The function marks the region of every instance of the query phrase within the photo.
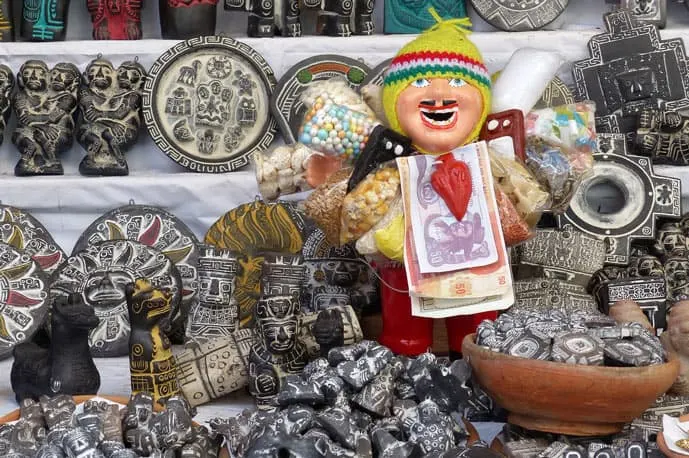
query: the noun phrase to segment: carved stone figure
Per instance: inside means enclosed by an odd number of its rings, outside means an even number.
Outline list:
[[[157,288],[147,279],[139,278],[134,283],[127,286],[126,291],[131,328],[129,347],[132,393],[147,392],[152,394],[155,401],[162,404],[169,398],[179,392],[176,375],[175,363],[168,337],[162,332],[160,327],[161,321],[166,320],[170,313],[173,295],[170,291]]]
[[[98,58],[91,62],[85,71],[84,84],[80,92],[79,105],[83,120],[78,131],[78,142],[87,151],[87,155],[80,164],[79,171],[84,175],[120,176],[129,174],[124,154],[137,142],[141,125],[142,90],[146,77],[146,69],[136,61],[123,62],[116,70],[108,60]]]
[[[65,39],[66,33],[68,11],[70,0],[23,0],[22,5],[21,27],[20,31],[22,39],[28,41],[61,41]]]
[[[79,294],[74,294],[67,297],[57,297],[54,302],[51,324],[51,348],[43,348],[32,342],[20,344],[14,350],[14,361],[11,374],[11,383],[18,402],[28,398],[37,399],[42,395],[54,395],[60,393],[73,395],[97,393],[100,386],[100,377],[89,350],[88,338],[89,332],[97,326],[99,321],[92,308],[84,304]]]
[[[14,87],[15,80],[11,69],[5,65],[0,65],[0,144],[2,144],[4,131],[7,125],[8,120],[11,113],[10,109],[11,101],[11,93]],[[0,12],[2,9],[3,2],[0,0]],[[0,13],[0,27],[1,27],[2,16]],[[2,37],[2,32],[0,28],[0,42]]]
[[[12,24],[14,20],[13,7],[14,2],[7,0],[0,0],[0,42],[9,42],[14,41],[14,29]]]
[[[679,255],[677,256],[671,256],[666,260],[664,265],[667,285],[667,298],[669,307],[680,301],[689,300],[689,260],[686,255]]]
[[[160,20],[162,35],[163,39],[172,39],[185,40],[201,36],[208,36],[215,35],[216,21],[216,7],[219,0],[159,0]]]
[[[645,109],[640,114],[635,139],[636,149],[640,155],[650,156],[655,164],[689,165],[689,118],[678,111],[669,111],[653,109]]]
[[[75,123],[75,113],[77,106],[77,93],[81,78],[76,66],[69,63],[58,63],[50,71],[44,61],[30,60],[22,65],[17,77],[18,89],[13,101],[14,111],[17,118],[17,127],[12,136],[12,141],[20,152],[21,158],[15,168],[15,175],[20,176],[45,175],[60,175],[64,172],[58,156],[70,148],[73,142]]]
[[[142,38],[141,19],[141,9],[143,4],[143,0],[87,0],[87,8],[89,12],[93,26],[93,40],[137,40]]]

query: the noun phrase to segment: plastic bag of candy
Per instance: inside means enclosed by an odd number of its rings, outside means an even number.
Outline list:
[[[540,183],[551,195],[551,212],[561,213],[566,210],[581,181],[593,171],[593,153],[596,148],[595,115],[595,103],[587,101],[579,103],[531,111],[525,119],[526,139],[526,165]]]
[[[300,125],[298,136],[298,141],[312,149],[331,156],[335,156],[342,159],[342,165],[346,167],[352,165],[365,146],[369,135],[374,128],[380,124],[371,109],[358,94],[351,89],[343,79],[331,79],[313,83],[302,94],[301,98],[304,108],[304,117]]]
[[[390,161],[380,165],[375,171],[370,173],[345,196],[342,206],[341,219],[340,243],[345,244],[357,240],[372,229],[391,209],[392,203],[401,196],[400,177],[395,161]]]

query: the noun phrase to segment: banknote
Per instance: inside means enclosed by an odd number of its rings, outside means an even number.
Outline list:
[[[466,163],[470,172],[472,189],[465,216],[459,221],[452,213],[441,196],[435,191],[431,183],[431,178],[437,158],[430,155],[419,155],[406,158],[409,170],[408,193],[413,204],[410,208],[411,224],[414,229],[414,242],[416,249],[421,273],[447,272],[489,265],[495,263],[498,257],[494,235],[489,219],[489,208],[485,183],[481,171],[480,157],[475,143],[453,151],[454,158]]]
[[[411,296],[412,316],[430,318],[445,318],[455,316],[470,315],[489,311],[504,310],[512,306],[515,301],[514,292],[510,288],[506,293],[500,296],[493,296],[475,299],[445,299]]]
[[[415,244],[414,227],[411,222],[411,206],[416,204],[416,197],[410,194],[409,168],[415,163],[406,158],[397,159],[402,185],[402,192],[405,214],[405,263],[410,295],[419,297],[441,299],[477,299],[502,297],[512,290],[512,279],[507,252],[505,247],[494,193],[487,148],[483,141],[472,145],[478,158],[488,207],[487,223],[492,228],[493,242],[497,249],[497,260],[489,265],[447,272],[422,273]],[[496,310],[500,308],[497,304],[494,309],[484,303],[480,305],[481,311]]]

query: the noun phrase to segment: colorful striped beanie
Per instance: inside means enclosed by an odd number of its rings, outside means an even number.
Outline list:
[[[437,23],[402,48],[392,61],[385,75],[382,98],[386,116],[392,129],[403,134],[396,112],[397,100],[401,92],[417,79],[426,78],[430,79],[440,77],[461,79],[479,90],[483,99],[483,109],[480,122],[471,133],[466,143],[471,143],[477,139],[491,106],[491,79],[479,50],[467,37],[472,23],[468,18],[443,20],[432,7],[430,11]]]

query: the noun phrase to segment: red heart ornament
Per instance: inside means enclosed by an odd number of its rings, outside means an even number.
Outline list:
[[[466,213],[472,190],[471,174],[468,165],[463,161],[455,159],[452,154],[446,154],[439,158],[441,163],[437,165],[431,176],[431,183],[434,189],[443,199],[454,216],[460,222]]]

